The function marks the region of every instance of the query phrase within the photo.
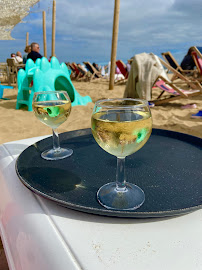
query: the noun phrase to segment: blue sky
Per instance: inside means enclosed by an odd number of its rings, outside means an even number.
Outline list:
[[[175,55],[176,59],[180,62],[190,46],[202,46],[202,4],[201,0],[194,0],[190,1],[186,0],[120,0],[121,4],[120,9],[120,16],[119,33],[117,53],[117,59],[121,59],[125,61],[135,54],[146,52],[152,52],[158,55],[169,50]],[[77,62],[88,61],[101,63],[110,61],[112,29],[114,5],[114,0],[104,0],[100,1],[88,0],[79,0],[75,1],[69,0],[56,0],[56,55],[60,61],[70,62],[74,61]],[[16,40],[4,41],[0,41],[0,62],[4,61],[9,57],[11,52],[15,52],[19,50],[23,53],[25,45],[26,32],[29,32],[29,38],[30,42],[39,42],[41,49],[43,55],[42,10],[46,10],[47,38],[48,57],[51,53],[52,0],[42,0],[31,9],[31,13],[23,19],[24,22],[17,25],[10,35]]]

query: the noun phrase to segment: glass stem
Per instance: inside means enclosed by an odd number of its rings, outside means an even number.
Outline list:
[[[126,190],[125,181],[126,183],[125,178],[125,157],[121,158],[118,158],[117,156],[117,163],[116,180],[116,187],[117,191],[124,191]]]
[[[60,149],[59,136],[56,130],[57,129],[52,129],[53,133],[53,148],[56,152],[57,151]]]

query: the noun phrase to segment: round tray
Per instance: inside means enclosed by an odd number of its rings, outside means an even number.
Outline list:
[[[93,137],[90,129],[84,129],[60,134],[60,141],[62,146],[72,148],[74,152],[71,157],[57,161],[47,161],[41,158],[40,153],[52,146],[52,137],[40,141],[32,145],[23,151],[16,161],[16,172],[23,184],[32,191],[65,207],[89,213],[109,216],[142,218],[155,217],[163,217],[183,214],[201,208],[202,200],[202,180],[201,160],[202,139],[188,135],[170,131],[153,129],[151,137],[142,149],[130,156],[126,157],[126,180],[139,186],[144,190],[146,199],[143,205],[138,209],[134,211],[117,211],[107,210],[99,204],[96,198],[96,192],[102,185],[115,180],[116,174],[116,157],[107,153],[98,146]]]

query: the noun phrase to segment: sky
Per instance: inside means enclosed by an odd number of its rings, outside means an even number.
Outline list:
[[[190,46],[202,46],[202,0],[120,0],[119,31],[117,50],[117,59],[121,59],[125,61],[135,55],[144,52],[149,53],[151,52],[160,56],[162,52],[171,51],[180,63]],[[101,63],[106,63],[110,60],[114,5],[114,0],[104,0],[100,1],[90,0],[56,0],[56,56],[60,62],[74,62],[79,63],[86,61]],[[20,51],[24,53],[26,38],[26,33],[29,32],[29,42],[39,42],[42,56],[43,53],[42,11],[46,11],[47,53],[49,58],[51,54],[52,16],[52,0],[42,0],[30,9],[31,13],[23,19],[23,23],[16,25],[10,35],[16,40],[0,41],[0,61],[5,62],[12,52]]]

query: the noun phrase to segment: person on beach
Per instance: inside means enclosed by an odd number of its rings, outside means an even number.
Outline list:
[[[27,55],[27,59],[29,59],[29,58],[33,60],[35,62],[37,58],[42,58],[42,55],[39,53],[40,49],[39,44],[35,42],[31,43],[31,52]]]
[[[16,56],[15,53],[11,53],[11,59],[15,59]]]
[[[22,55],[20,51],[17,51],[15,59],[15,61],[18,65],[19,64],[23,63],[23,60]]]
[[[94,63],[92,65],[97,69],[95,70],[100,71],[98,64]]]
[[[130,60],[127,60],[126,68],[128,72],[129,73],[131,69],[131,67]]]
[[[192,48],[190,48],[185,56],[182,61],[181,64],[182,69],[187,70],[193,70],[195,67],[195,63],[193,59],[191,53],[195,50]]]
[[[21,55],[20,57],[21,53],[19,52],[18,51],[15,55],[15,53],[11,53],[11,59],[14,59],[14,62],[17,64],[23,63],[21,62],[23,61]]]
[[[122,74],[119,68],[116,66],[115,70],[115,74]]]
[[[25,48],[24,52],[26,53],[23,55],[23,64],[26,64],[28,54],[31,52],[31,45],[27,45]]]

